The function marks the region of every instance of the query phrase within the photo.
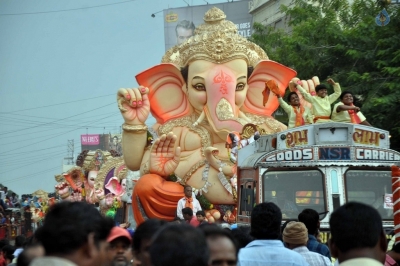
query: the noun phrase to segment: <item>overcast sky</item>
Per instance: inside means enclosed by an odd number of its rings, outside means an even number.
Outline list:
[[[67,156],[67,140],[73,140],[75,145],[75,160],[80,150],[80,134],[98,134],[119,132],[123,121],[116,104],[116,93],[119,88],[137,86],[134,75],[154,65],[159,63],[164,52],[164,25],[162,11],[153,18],[151,14],[170,8],[182,7],[188,5],[182,0],[30,0],[0,0],[0,183],[20,194],[31,193],[39,189],[53,193],[56,182],[53,175],[62,173],[63,158]],[[191,5],[201,5],[206,4],[204,0],[185,0]],[[225,2],[221,0],[207,0],[209,4]],[[148,125],[154,124],[154,120],[149,120]]]

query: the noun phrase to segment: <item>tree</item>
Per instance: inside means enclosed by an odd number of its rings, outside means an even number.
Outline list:
[[[386,3],[386,8],[390,16],[390,23],[386,26],[378,26],[375,22],[375,18],[382,9],[383,5],[371,0],[356,0],[351,3],[345,0],[321,0],[315,1],[293,0],[291,6],[281,6],[281,9],[286,15],[290,31],[278,30],[255,23],[254,27],[255,31],[251,39],[266,51],[270,59],[274,60],[293,68],[297,71],[300,78],[307,79],[318,75],[322,81],[330,77],[339,81],[343,90],[349,90],[359,97],[358,104],[369,121],[373,126],[390,131],[391,135],[391,148],[400,151],[400,5]]]

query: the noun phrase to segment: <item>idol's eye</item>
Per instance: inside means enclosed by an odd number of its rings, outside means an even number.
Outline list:
[[[246,84],[241,82],[242,83],[238,83],[236,87],[236,91],[241,91],[245,89]]]
[[[198,84],[192,85],[193,88],[199,91],[204,91],[206,90],[205,85],[201,83],[196,83]]]

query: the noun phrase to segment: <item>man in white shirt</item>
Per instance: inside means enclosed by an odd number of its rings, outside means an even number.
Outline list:
[[[178,201],[177,208],[177,216],[181,219],[183,219],[182,209],[186,207],[190,207],[193,211],[193,213],[198,213],[196,212],[202,210],[199,202],[194,196],[192,191],[192,187],[188,185],[185,185],[184,187],[184,191],[185,197],[184,197]]]

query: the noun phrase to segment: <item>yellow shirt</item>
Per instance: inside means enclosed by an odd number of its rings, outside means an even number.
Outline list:
[[[332,112],[331,119],[336,122],[340,122],[351,123],[351,119],[349,114],[347,110],[343,110],[339,112],[336,111],[337,107],[340,105],[345,105],[341,102],[338,102],[338,103],[334,105]],[[356,113],[360,119],[361,122],[365,121],[366,119],[364,115],[363,115],[360,111]]]
[[[337,84],[333,85],[334,91],[335,92],[330,95],[323,98],[322,98],[318,96],[313,96],[306,91],[302,86],[298,85],[297,86],[297,87],[304,98],[304,99],[312,104],[312,112],[315,118],[316,117],[323,116],[330,117],[331,113],[331,104],[336,101],[339,97],[341,93],[341,89],[339,83],[335,83]],[[327,122],[331,121],[330,120],[330,119],[318,119],[316,123]]]
[[[288,124],[288,128],[292,128],[295,127],[296,117],[296,115],[292,106],[286,103],[282,98],[278,98],[279,104],[288,115],[289,119]],[[311,124],[313,123],[313,119],[311,111],[308,107],[304,107],[303,119],[304,119],[305,124]],[[299,106],[294,108],[298,108],[299,110]]]
[[[376,260],[368,258],[354,258],[356,259],[351,259],[346,261],[342,263],[339,262],[339,265],[342,266],[382,266],[384,265],[380,262]]]

